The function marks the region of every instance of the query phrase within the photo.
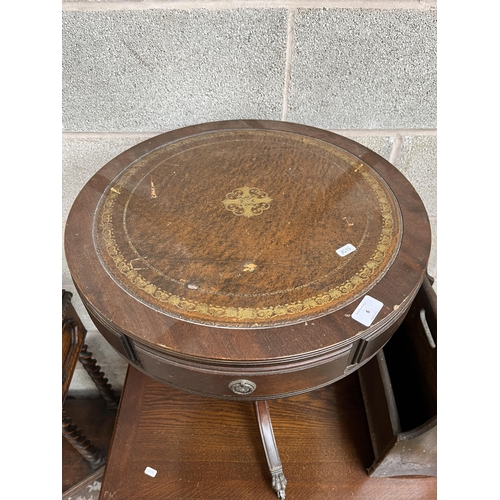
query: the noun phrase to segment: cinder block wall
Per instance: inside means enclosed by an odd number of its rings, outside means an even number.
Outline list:
[[[436,169],[437,165],[436,124],[436,59],[437,17],[435,0],[285,0],[281,1],[207,0],[131,1],[63,0],[62,36],[63,78],[63,227],[72,202],[87,180],[109,160],[124,150],[154,135],[191,124],[230,119],[260,119],[281,120],[312,125],[345,135],[376,151],[400,169],[414,185],[428,210],[433,230],[433,244],[429,273],[437,279],[436,250]],[[122,389],[126,365],[103,340],[83,308],[75,291],[63,256],[62,287],[74,293],[73,302],[89,332],[86,342],[116,390]],[[80,367],[73,378],[70,395],[92,397],[99,393]]]

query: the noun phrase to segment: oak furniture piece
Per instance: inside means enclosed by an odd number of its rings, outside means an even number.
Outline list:
[[[404,321],[384,348],[358,371],[370,432],[375,458],[368,470],[370,477],[381,477],[415,475],[437,475],[437,297],[429,279],[425,277],[422,285]]]
[[[62,433],[65,439],[83,456],[95,471],[104,465],[106,458],[101,450],[94,446],[91,442],[72,420],[65,410],[64,406],[74,372],[79,361],[85,369],[98,389],[101,395],[107,402],[109,408],[117,408],[118,399],[112,387],[108,382],[85,342],[87,331],[71,302],[72,296],[71,292],[62,289],[62,408]]]
[[[93,445],[100,450],[106,458],[106,464],[109,460],[109,452],[117,411],[108,408],[107,403],[102,397],[86,398],[68,397],[65,402],[64,408],[68,415],[74,416],[80,429],[84,429],[86,436],[90,438]],[[66,439],[62,436],[61,449],[62,466],[61,475],[61,482],[62,500],[76,500],[79,496],[81,500],[98,500],[105,464],[94,470],[90,464],[81,455]]]
[[[260,436],[252,405],[245,401],[217,400],[179,391],[159,382],[130,366],[124,384],[112,441],[101,486],[99,500],[216,500],[227,499],[250,500],[272,500],[277,498],[269,483],[265,453],[260,443]],[[348,499],[353,500],[435,500],[437,496],[437,477],[370,478],[365,471],[374,459],[358,376],[354,373],[331,385],[292,397],[267,401],[272,415],[274,429],[288,481],[286,498],[314,500]]]
[[[284,499],[286,483],[273,432],[266,400],[296,395],[331,384],[357,370],[382,348],[402,321],[422,283],[428,261],[431,237],[429,222],[422,201],[408,180],[389,162],[360,144],[327,131],[292,123],[242,120],[195,125],[163,134],[143,142],[117,156],[95,174],[78,195],[68,217],[65,236],[67,261],[77,290],[94,323],[111,345],[134,367],[158,381],[190,393],[227,400],[254,402],[274,489]]]

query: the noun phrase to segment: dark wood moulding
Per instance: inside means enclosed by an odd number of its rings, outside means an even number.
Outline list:
[[[67,221],[65,236],[66,259],[78,292],[94,323],[113,348],[139,370],[170,386],[201,395],[229,399],[269,399],[301,393],[332,383],[362,366],[382,348],[404,318],[425,276],[431,241],[429,221],[421,199],[407,179],[389,162],[360,144],[336,134],[307,126],[283,122],[242,120],[201,124],[165,133],[137,145],[114,158],[91,178],[74,202]],[[368,294],[383,305],[371,324],[367,327],[350,316]],[[342,256],[337,251],[349,243],[355,250]]]

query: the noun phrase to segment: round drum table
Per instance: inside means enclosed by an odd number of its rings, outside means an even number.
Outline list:
[[[355,371],[381,349],[402,321],[424,278],[432,239],[424,205],[409,181],[393,166],[368,148],[331,132],[292,123],[265,121],[229,121],[201,124],[166,133],[136,145],[113,159],[93,176],[78,195],[68,217],[65,236],[67,262],[77,290],[95,325],[115,350],[132,365],[156,380],[184,391],[217,398],[253,401],[276,493],[284,499],[286,483],[274,438],[266,400],[294,395],[325,386]]]

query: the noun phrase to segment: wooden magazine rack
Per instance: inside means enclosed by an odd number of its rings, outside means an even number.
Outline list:
[[[437,356],[437,296],[431,285],[430,280],[426,277],[405,319],[391,339],[381,351],[358,371],[367,415],[375,458],[367,473],[372,477],[384,477],[414,475],[437,476],[437,378],[436,374]]]

